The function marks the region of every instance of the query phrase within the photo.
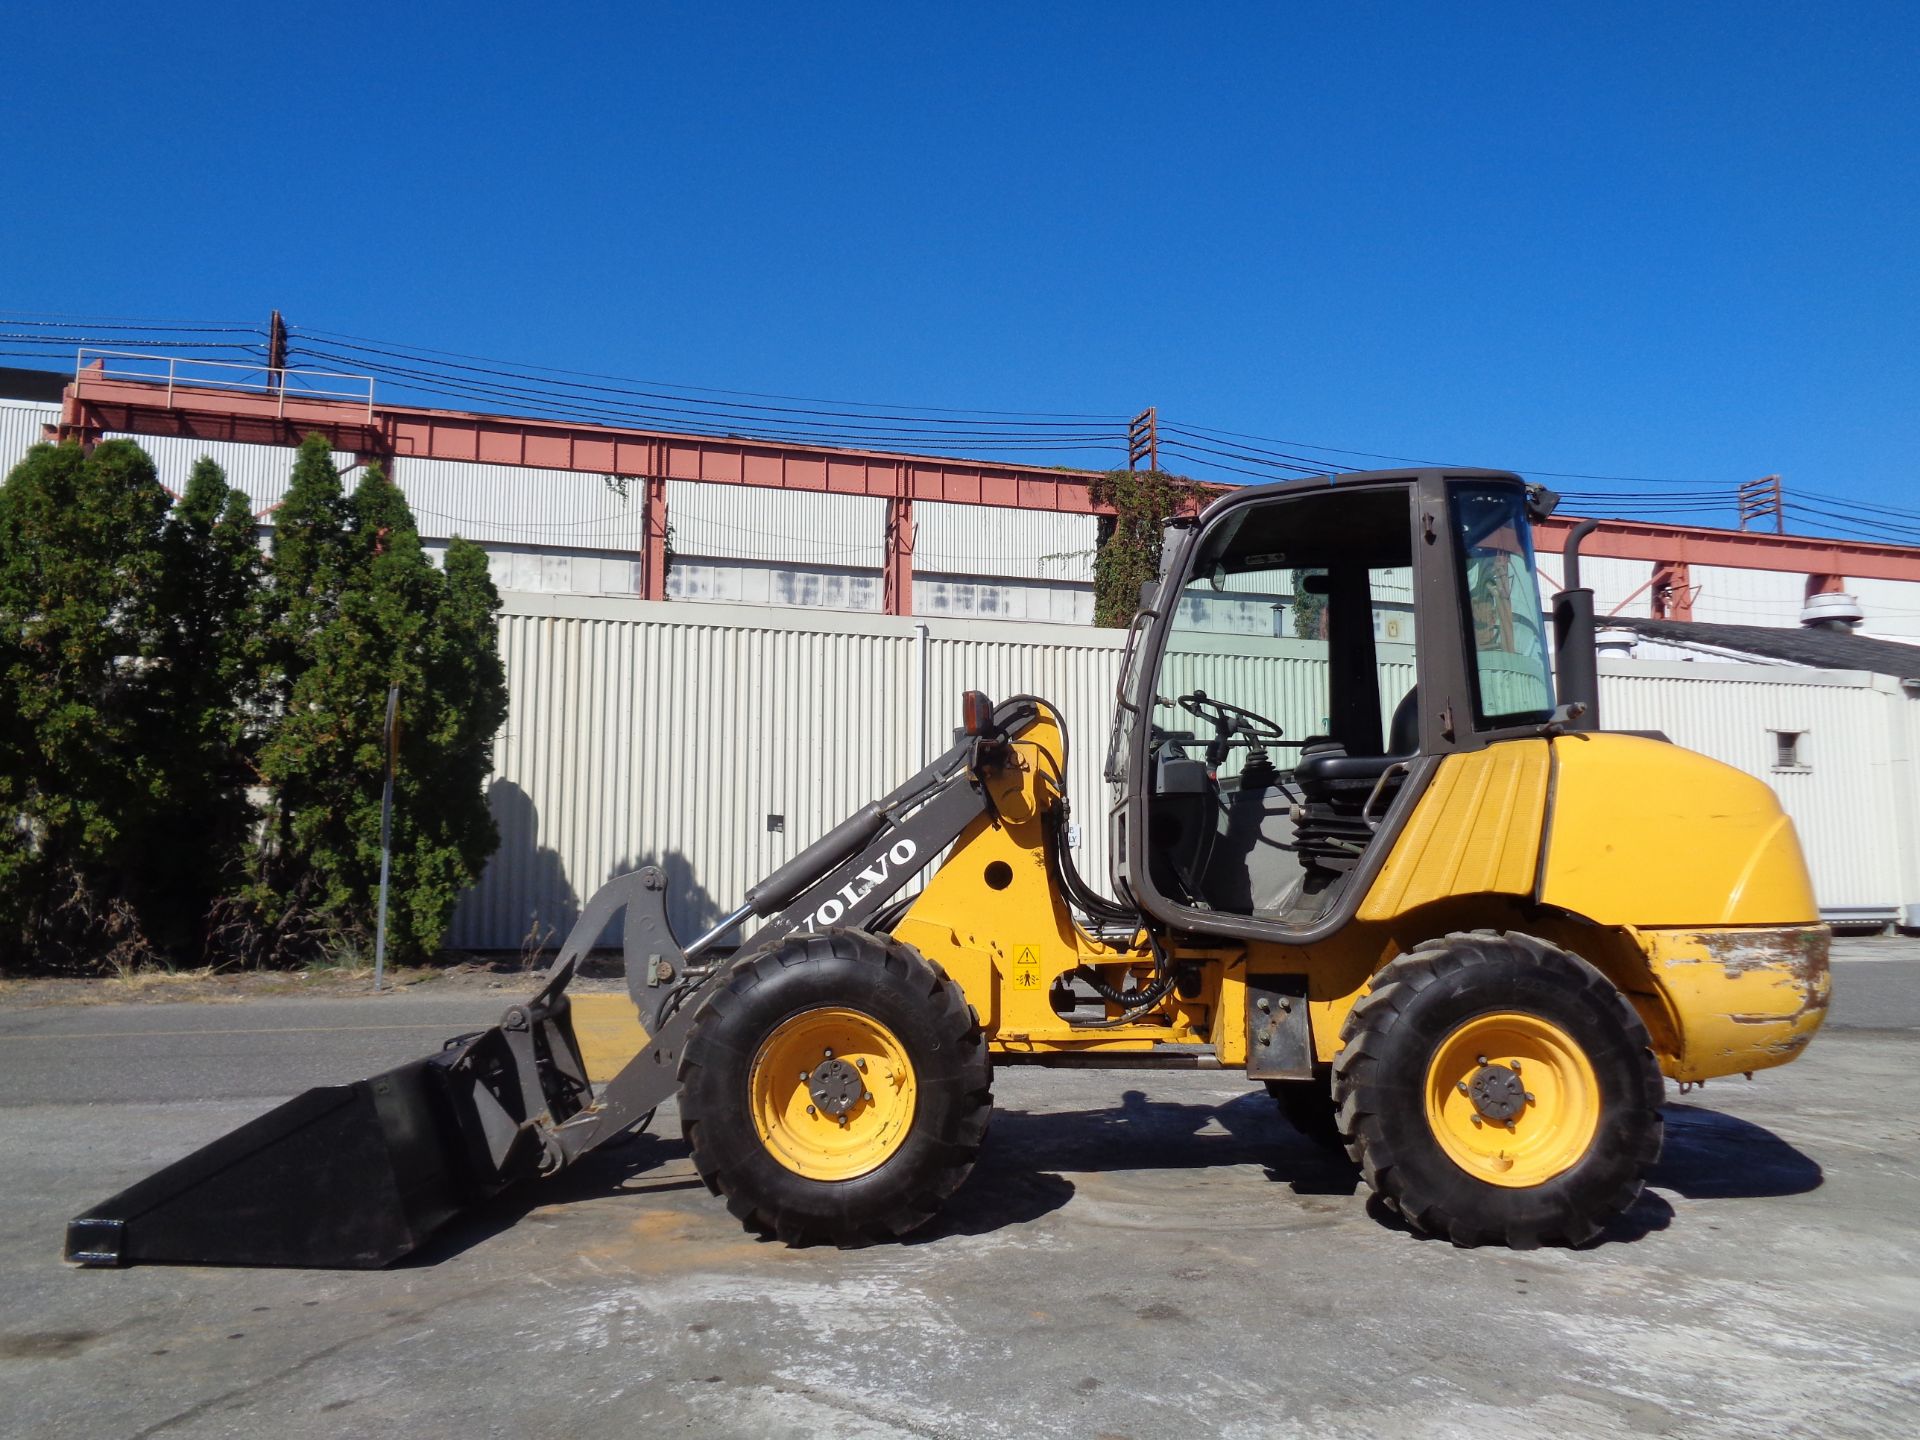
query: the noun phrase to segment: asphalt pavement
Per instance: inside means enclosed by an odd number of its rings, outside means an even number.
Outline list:
[[[660,1433],[807,1437],[1182,1436],[1911,1436],[1920,1423],[1920,942],[1841,941],[1833,1016],[1804,1058],[1782,1069],[1670,1097],[1668,1145],[1645,1198],[1600,1244],[1578,1251],[1459,1251],[1381,1222],[1351,1170],[1292,1133],[1263,1093],[1231,1075],[1000,1071],[988,1153],[942,1219],[910,1243],[857,1251],[793,1250],[749,1238],[695,1179],[669,1109],[650,1135],[492,1204],[402,1267],[376,1273],[166,1268],[79,1272],[58,1259],[65,1218],[302,1088],[376,1072],[496,1018],[508,992],[213,1004],[67,1007],[0,1012],[0,1436],[124,1439],[152,1436],[636,1436]]]

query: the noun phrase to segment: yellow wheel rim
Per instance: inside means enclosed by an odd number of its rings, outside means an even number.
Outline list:
[[[1562,1029],[1538,1017],[1513,1011],[1478,1016],[1457,1028],[1439,1047],[1426,1074],[1425,1103],[1429,1128],[1450,1158],[1465,1171],[1486,1183],[1513,1188],[1537,1186],[1572,1168],[1588,1150],[1600,1124],[1601,1104],[1598,1081],[1584,1052]]]
[[[785,1167],[804,1178],[825,1181],[850,1180],[879,1168],[898,1150],[911,1129],[917,1101],[914,1071],[906,1051],[892,1031],[868,1015],[843,1007],[820,1007],[788,1018],[768,1036],[756,1053],[749,1078],[750,1105],[757,1132],[770,1153]]]

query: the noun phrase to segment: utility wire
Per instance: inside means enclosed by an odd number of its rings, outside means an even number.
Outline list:
[[[413,368],[353,359],[303,346],[298,353],[329,363],[347,364],[396,381],[411,389],[455,399],[533,403],[570,415],[633,423],[643,423],[666,429],[687,428],[689,421],[737,427],[745,417],[707,415],[673,406],[626,407],[520,386],[443,377]],[[824,421],[788,420],[778,424],[752,421],[754,438],[785,438],[813,444],[893,442],[921,445],[936,441],[1010,450],[1046,450],[1083,452],[1118,445],[1119,434],[1090,433],[1025,436],[990,430],[973,432],[918,426],[862,427]]]
[[[810,404],[881,406],[881,402],[837,401],[773,393],[723,389],[644,380],[596,372],[573,370],[416,346],[402,347],[416,354],[482,361],[490,364],[514,367],[518,370],[654,386],[665,389],[760,399],[771,399]],[[1130,417],[1124,414],[988,410],[891,404],[880,408],[909,409],[932,414],[985,415],[1055,419],[1127,421]],[[391,343],[303,326],[289,326],[290,333],[330,337],[336,340],[351,340],[369,345],[387,345]]]
[[[667,429],[717,430],[741,438],[923,450],[952,445],[1010,454],[1106,455],[1122,448],[1127,415],[1118,413],[993,410],[843,400],[679,384],[424,347],[313,327],[289,326],[301,356],[379,377],[404,390],[470,403],[531,405],[551,414],[594,417]],[[42,359],[61,349],[88,347],[144,352],[229,352],[251,360],[265,357],[264,329],[239,322],[72,315],[0,309],[0,355]],[[1159,427],[1161,453],[1202,470],[1263,481],[1333,472],[1337,456],[1424,466],[1444,462],[1270,436],[1162,418]],[[1706,488],[1677,478],[1512,467],[1537,478],[1597,482],[1595,487],[1569,488],[1562,497],[1570,505],[1623,518],[1738,513],[1737,487]],[[1821,492],[1792,491],[1784,500],[1784,512],[1813,527],[1893,543],[1920,540],[1920,511]],[[1662,486],[1655,491],[1597,487]]]

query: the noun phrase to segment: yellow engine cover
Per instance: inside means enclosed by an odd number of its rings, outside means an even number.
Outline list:
[[[1603,924],[1624,924],[1641,928],[1812,925],[1821,921],[1810,878],[1793,826],[1771,789],[1755,777],[1692,751],[1653,739],[1605,734],[1563,737],[1555,741],[1550,829],[1539,887],[1539,900]]]

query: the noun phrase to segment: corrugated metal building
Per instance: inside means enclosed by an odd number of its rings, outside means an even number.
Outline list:
[[[662,865],[674,879],[672,920],[690,935],[724,915],[748,886],[949,743],[961,690],[1041,694],[1061,705],[1072,728],[1069,788],[1079,829],[1078,866],[1090,877],[1106,876],[1106,789],[1100,778],[1122,638],[1116,631],[1014,623],[863,616],[510,594],[501,630],[513,695],[491,790],[503,847],[457,916],[453,944],[511,949],[533,932],[564,932],[583,900],[605,879],[643,861]],[[1837,921],[1920,923],[1920,700],[1890,676],[1734,664],[1602,662],[1602,701],[1610,727],[1652,729],[1764,779],[1779,793],[1808,847],[1822,908]],[[1286,664],[1269,660],[1272,714],[1287,720]],[[1389,687],[1411,685],[1410,654],[1381,650]],[[1222,636],[1219,665],[1252,665],[1253,645]],[[1778,734],[1800,737],[1792,762],[1782,764]]]
[[[491,787],[503,848],[456,918],[455,944],[513,949],[537,928],[564,929],[578,905],[608,875],[649,860],[675,874],[676,923],[688,930],[714,918],[750,883],[945,744],[960,690],[1033,691],[1059,701],[1075,728],[1072,784],[1086,874],[1105,875],[1105,796],[1098,777],[1121,637],[1089,628],[1095,522],[1090,516],[919,503],[912,620],[880,615],[883,503],[870,497],[669,482],[673,562],[665,605],[637,601],[643,501],[602,476],[402,458],[395,470],[432,551],[458,533],[485,545],[507,606],[501,629],[513,700]],[[1635,660],[1602,661],[1609,725],[1655,729],[1767,779],[1795,817],[1813,860],[1822,905],[1835,917],[1920,923],[1920,709],[1895,677],[1715,661],[1642,635]],[[269,525],[292,469],[286,448],[135,436],[176,491],[199,455],[212,454]],[[1696,568],[1696,618],[1794,626],[1803,599],[1798,576]],[[1920,636],[1920,585],[1852,581],[1869,615],[1861,634]],[[1582,565],[1600,611],[1645,612],[1651,564],[1596,556]],[[57,405],[0,399],[0,474],[39,440]],[[1263,604],[1248,633],[1287,634],[1287,616]],[[1394,635],[1381,634],[1383,668],[1404,666]],[[1558,556],[1542,557],[1543,588],[1558,588]],[[1779,734],[1799,736],[1792,764],[1780,764]]]
[[[884,501],[866,496],[671,481],[666,485],[674,562],[666,589],[672,599],[877,613],[882,603]],[[431,549],[456,533],[486,546],[499,587],[533,592],[609,596],[638,594],[644,533],[644,499],[607,477],[568,471],[401,458],[394,469]],[[1091,620],[1096,521],[1090,515],[920,502],[915,506],[914,614],[1085,625]],[[1792,626],[1800,622],[1805,579],[1794,574],[1701,565],[1690,571],[1692,619],[1707,622]],[[212,454],[268,521],[286,486],[293,458],[287,448],[147,436],[135,438],[154,456],[164,482],[178,490],[198,456]],[[1849,577],[1846,588],[1862,603],[1864,635],[1920,641],[1920,584]],[[1648,615],[1655,567],[1649,561],[1584,556],[1583,579],[1595,590],[1598,615]],[[57,405],[0,399],[0,471],[10,467],[58,413]],[[1541,556],[1543,592],[1560,588],[1559,556]],[[354,457],[336,452],[336,463],[345,469]]]

